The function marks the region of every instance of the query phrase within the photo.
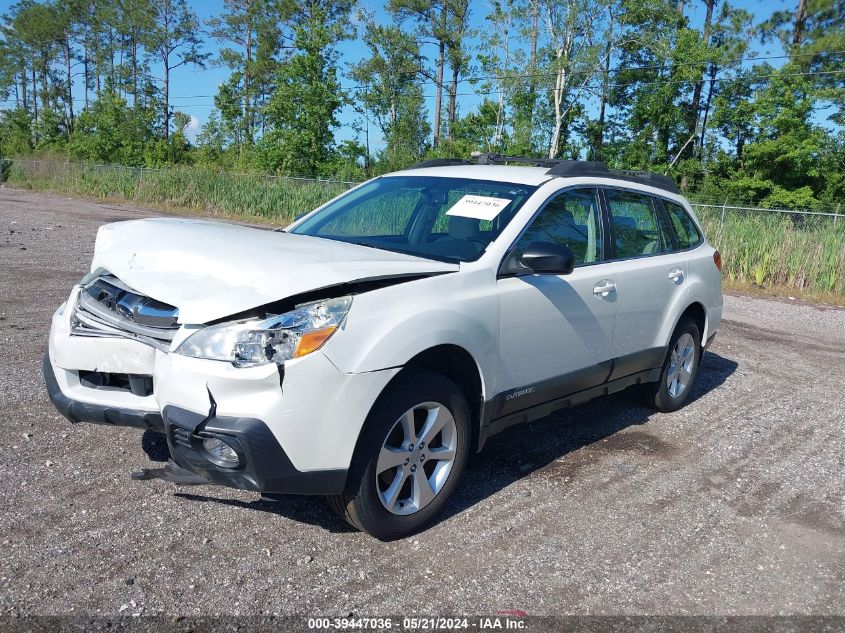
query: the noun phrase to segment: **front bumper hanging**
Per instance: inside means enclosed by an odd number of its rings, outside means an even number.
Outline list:
[[[164,431],[163,419],[160,413],[98,405],[74,400],[64,395],[59,386],[50,361],[49,355],[45,353],[42,364],[45,381],[49,397],[58,411],[72,423],[85,422],[114,426],[128,426],[137,428]]]
[[[49,397],[60,413],[73,423],[84,422],[116,426],[128,426],[165,432],[173,464],[162,470],[137,471],[132,477],[140,480],[158,478],[184,485],[210,483],[263,493],[321,495],[340,494],[345,490],[348,472],[347,468],[301,471],[296,468],[266,423],[256,418],[216,416],[214,406],[207,415],[170,405],[161,413],[135,410],[82,402],[70,398],[61,391],[48,355],[44,354],[43,371]],[[220,438],[234,448],[240,458],[238,465],[230,467],[217,464],[205,449],[203,443],[206,438]]]

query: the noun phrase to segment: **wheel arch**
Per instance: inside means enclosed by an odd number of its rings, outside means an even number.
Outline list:
[[[473,450],[478,444],[480,423],[481,419],[481,409],[484,398],[484,383],[480,368],[477,362],[465,348],[452,344],[441,344],[430,348],[417,354],[405,364],[405,370],[423,369],[443,374],[458,385],[466,400],[470,410],[472,435],[471,439]]]
[[[384,395],[388,393],[399,382],[405,380],[415,371],[429,371],[443,375],[453,381],[459,388],[466,399],[470,414],[471,437],[470,442],[471,451],[475,452],[478,446],[480,432],[482,403],[484,398],[484,378],[478,363],[471,353],[461,346],[449,342],[432,346],[419,352],[402,365],[402,370],[390,380],[372,404],[370,411],[374,409]],[[346,490],[357,489],[365,466],[361,458],[367,439],[369,413],[367,420],[361,428],[347,479]]]
[[[668,345],[669,340],[677,328],[679,322],[685,317],[689,317],[695,322],[698,327],[701,338],[699,342],[703,348],[706,339],[707,315],[706,307],[701,302],[696,300],[688,304],[685,309],[678,314],[668,333],[666,340],[666,344]]]

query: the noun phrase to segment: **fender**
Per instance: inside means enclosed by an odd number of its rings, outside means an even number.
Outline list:
[[[436,276],[386,288],[356,296],[346,322],[325,347],[324,354],[344,373],[360,373],[400,367],[422,352],[439,345],[453,345],[466,350],[476,363],[481,378],[483,394],[490,393],[496,377],[498,347],[499,303],[495,288],[495,275],[486,269],[465,274]],[[442,304],[436,309],[432,308],[431,297],[438,297]]]

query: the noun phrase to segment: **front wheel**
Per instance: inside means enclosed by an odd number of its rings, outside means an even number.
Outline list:
[[[421,529],[438,514],[456,486],[464,468],[470,447],[470,417],[466,400],[457,385],[444,376],[431,372],[413,371],[399,377],[375,405],[366,423],[356,458],[366,464],[357,490],[328,498],[329,504],[355,527],[384,541],[409,535]]]
[[[683,317],[677,326],[670,341],[666,359],[663,364],[659,380],[655,383],[642,385],[639,392],[642,403],[663,412],[675,411],[686,403],[698,370],[701,353],[701,335],[697,325],[691,318]]]

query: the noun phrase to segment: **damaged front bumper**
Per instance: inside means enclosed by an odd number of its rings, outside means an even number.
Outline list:
[[[165,432],[172,460],[183,469],[201,477],[205,482],[258,492],[315,495],[339,494],[343,492],[347,477],[347,468],[338,468],[303,472],[295,468],[269,428],[262,420],[251,418],[202,415],[179,407],[167,406],[162,414],[83,402],[73,400],[64,395],[59,387],[49,356],[44,354],[43,369],[49,397],[59,412],[72,422],[85,422],[115,426],[127,426]],[[218,465],[204,448],[203,441],[208,438],[219,438],[235,448],[240,458],[237,465],[230,467]]]
[[[160,431],[164,431],[164,423],[161,413],[154,411],[147,411],[125,408],[111,405],[95,404],[71,399],[63,393],[59,385],[48,354],[44,354],[42,363],[45,382],[49,397],[58,411],[72,423],[85,422],[115,426],[127,426]]]
[[[84,336],[73,333],[69,310],[65,306],[54,313],[48,352],[44,358],[44,374],[48,393],[57,410],[71,421],[150,429],[165,433],[174,463],[212,483],[264,493],[293,494],[337,494],[343,492],[357,438],[375,398],[398,372],[398,368],[355,374],[343,373],[319,351],[281,366],[274,364],[242,369],[226,362],[191,358],[125,338]],[[240,458],[235,466],[221,465],[206,448],[205,439],[216,437],[234,448]]]

